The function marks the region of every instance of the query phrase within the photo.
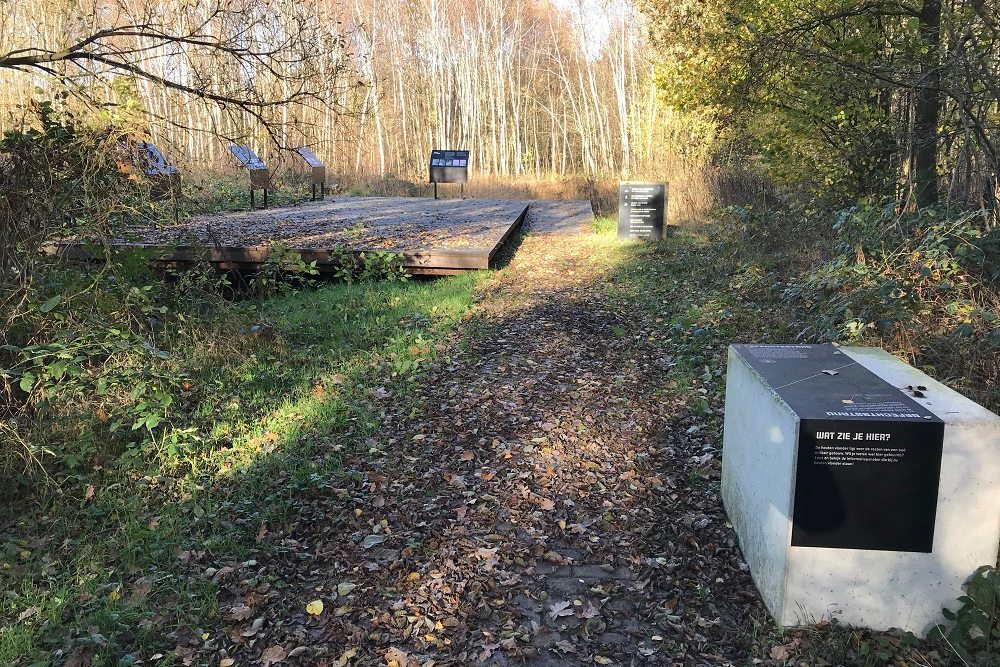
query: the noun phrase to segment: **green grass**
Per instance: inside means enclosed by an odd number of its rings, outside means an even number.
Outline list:
[[[191,548],[211,553],[213,562],[241,561],[253,553],[261,520],[280,526],[303,499],[325,491],[343,474],[339,457],[358,447],[379,427],[370,392],[383,389],[400,391],[416,380],[472,304],[474,290],[486,274],[470,274],[431,281],[331,284],[270,299],[257,307],[229,304],[215,321],[188,314],[159,335],[158,345],[172,353],[161,369],[187,378],[191,388],[182,414],[184,437],[176,447],[162,445],[150,459],[139,455],[117,458],[101,448],[86,453],[86,466],[56,466],[52,482],[33,486],[8,509],[0,545],[0,665],[47,664],[59,649],[87,645],[94,649],[93,666],[116,665],[127,650],[170,652],[162,630],[152,630],[166,613],[174,624],[202,627],[217,613],[216,587],[209,579],[185,577],[176,554]],[[101,426],[90,419],[92,407],[82,404],[70,431],[102,441]],[[152,581],[149,592],[137,594],[135,580]]]

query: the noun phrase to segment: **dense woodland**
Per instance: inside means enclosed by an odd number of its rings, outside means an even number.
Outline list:
[[[0,665],[336,665],[525,664],[556,649],[575,664],[704,664],[997,665],[1000,574],[989,562],[940,629],[949,640],[849,629],[827,621],[792,632],[773,625],[753,588],[718,496],[726,346],[734,342],[832,342],[881,346],[994,411],[1000,403],[1000,3],[976,0],[0,0],[0,507]],[[155,142],[184,173],[179,216],[244,207],[246,184],[226,146],[245,142],[272,166],[279,205],[302,200],[302,162],[290,149],[308,145],[328,164],[338,197],[360,194],[427,196],[427,159],[431,148],[470,148],[474,197],[590,199],[596,216],[593,232],[562,238],[519,236],[501,271],[413,281],[383,252],[384,266],[351,262],[323,281],[297,253],[279,247],[254,273],[224,273],[204,261],[180,271],[110,242],[139,226],[170,224],[174,210],[153,197],[126,147],[142,139]],[[669,181],[672,236],[659,244],[619,243],[614,236],[618,181]],[[539,565],[563,568],[578,557],[628,580],[563,591],[524,620]],[[85,240],[89,263],[42,251],[68,236]],[[558,642],[549,626],[572,621],[579,625]]]

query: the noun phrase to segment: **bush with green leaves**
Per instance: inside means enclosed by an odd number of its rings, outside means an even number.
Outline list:
[[[958,598],[961,605],[956,612],[946,608],[942,611],[949,623],[947,627],[938,624],[932,632],[931,638],[940,640],[961,659],[963,664],[984,667],[1000,667],[1000,570],[992,566],[979,567],[964,587],[966,594]]]
[[[981,213],[975,212],[945,218],[930,209],[899,215],[894,201],[875,206],[863,201],[859,205],[837,212],[833,226],[838,238],[835,256],[786,288],[784,298],[795,305],[803,317],[802,338],[857,341],[873,331],[889,336],[901,325],[905,327],[919,319],[931,318],[957,336],[969,335],[976,331],[989,334],[995,327],[994,303],[986,283],[993,278],[983,273],[986,256],[978,244],[986,227]]]

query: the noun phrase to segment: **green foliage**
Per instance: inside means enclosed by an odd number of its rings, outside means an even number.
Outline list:
[[[296,289],[313,285],[312,277],[320,275],[315,260],[307,264],[300,255],[280,243],[271,248],[268,256],[256,272],[250,283],[259,298],[266,299],[280,293],[287,293]]]
[[[1000,665],[1000,570],[992,566],[984,566],[979,568],[964,586],[966,594],[957,599],[962,604],[956,612],[946,608],[942,611],[950,627],[936,626],[929,637],[941,641],[962,660],[965,665],[975,665],[984,667]]]
[[[985,225],[980,212],[945,218],[928,209],[911,214],[897,214],[897,203],[888,201],[878,206],[865,202],[835,213],[833,226],[838,240],[833,258],[817,266],[800,280],[792,282],[784,292],[784,298],[795,305],[802,316],[801,337],[809,339],[853,341],[873,332],[891,336],[897,329],[911,326],[916,320],[933,317],[939,327],[949,328],[955,336],[962,337],[974,334],[991,335],[996,315],[979,299],[984,290],[982,271],[985,256],[976,244]]]
[[[410,277],[403,265],[403,257],[400,253],[396,253],[386,250],[380,250],[355,253],[339,246],[329,252],[329,262],[335,267],[333,274],[337,279],[349,284],[359,281],[364,282],[383,280],[391,282],[406,282]]]

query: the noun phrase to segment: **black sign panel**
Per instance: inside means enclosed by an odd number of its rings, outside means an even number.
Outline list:
[[[229,148],[230,152],[247,168],[251,170],[266,170],[267,168],[265,164],[252,150],[245,146],[239,145],[231,145]]]
[[[618,240],[632,239],[663,240],[667,203],[667,185],[663,183],[620,183],[619,199]]]
[[[249,170],[250,174],[251,187],[256,188],[267,189],[270,184],[270,175],[265,164],[252,150],[245,146],[237,145],[231,145],[228,150]]]
[[[469,150],[433,150],[431,156],[429,167],[429,183],[468,183]]]
[[[139,166],[147,176],[168,176],[179,173],[178,167],[168,164],[165,158],[156,146],[147,142],[138,142],[136,145],[136,161]]]
[[[929,553],[932,549],[944,432],[944,422],[900,389],[892,386],[832,345],[735,345],[736,349],[800,418],[791,546],[859,549]]]
[[[307,147],[302,147],[295,150],[312,169],[312,181],[314,185],[320,185],[325,183],[326,177],[326,168],[323,162]]]

